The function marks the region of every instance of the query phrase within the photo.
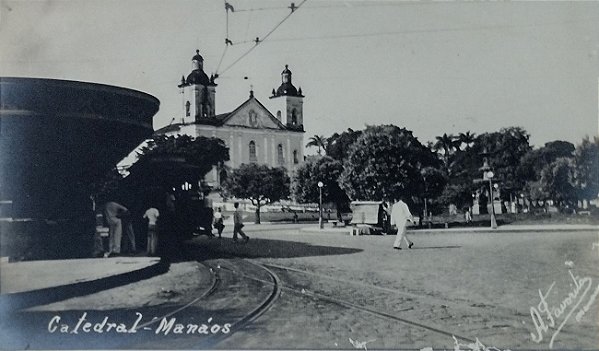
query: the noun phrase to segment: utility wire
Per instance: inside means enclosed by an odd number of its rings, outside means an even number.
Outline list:
[[[259,11],[278,10],[287,8],[285,7],[264,7],[262,8],[243,9],[235,9],[235,12],[249,12]]]
[[[355,38],[379,36],[427,33],[460,32],[505,29],[531,28],[540,27],[562,25],[570,23],[574,23],[591,22],[599,20],[599,18],[586,18],[577,20],[556,22],[519,25],[500,25],[480,26],[464,27],[442,28],[415,29],[411,30],[403,30],[382,32],[347,34],[310,36],[302,37],[282,38],[269,40],[272,42],[297,41],[308,40],[333,39]]]
[[[221,73],[225,73],[227,71],[255,49],[259,44],[263,42],[280,26],[298,9],[308,0],[303,0],[299,5],[293,6],[290,13],[286,16],[276,25],[265,35],[264,35],[261,40],[258,36],[255,40],[255,45],[248,50],[222,71]]]
[[[224,58],[226,53],[229,46],[226,42],[225,47],[219,61],[218,65],[216,69],[216,71],[217,73],[220,68],[221,64]]]

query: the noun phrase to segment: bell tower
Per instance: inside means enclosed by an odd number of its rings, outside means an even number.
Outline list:
[[[210,118],[215,116],[215,90],[217,85],[214,81],[214,76],[208,77],[203,68],[204,58],[199,54],[199,50],[196,50],[196,54],[192,58],[192,71],[186,78],[182,75],[180,84],[177,86],[181,89],[183,108],[182,123],[192,123],[205,118]]]
[[[285,125],[289,128],[303,131],[303,100],[304,96],[300,87],[298,91],[292,83],[292,73],[289,69],[287,64],[281,74],[281,85],[276,90],[272,89],[271,103],[275,112],[275,116]]]

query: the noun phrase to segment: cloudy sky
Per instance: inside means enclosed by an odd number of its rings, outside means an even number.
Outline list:
[[[267,105],[270,91],[280,85],[280,73],[288,63],[296,86],[301,86],[305,95],[304,118],[307,137],[315,134],[328,135],[348,128],[361,129],[366,124],[392,123],[412,130],[421,141],[429,141],[444,133],[495,131],[507,126],[521,126],[529,132],[534,146],[558,139],[579,143],[584,135],[598,135],[599,37],[599,2],[439,2],[294,0],[300,7],[256,47],[253,39],[263,38],[289,14],[290,1],[226,0],[236,9],[228,15],[228,38],[234,42],[224,54],[227,23],[223,0],[32,0],[16,1],[0,0],[0,75],[52,78],[87,81],[121,86],[145,91],[161,99],[161,109],[153,121],[156,129],[181,116],[182,102],[177,85],[181,76],[190,73],[192,55],[199,49],[205,60],[205,72],[219,72],[216,113],[229,112],[246,100],[252,85],[257,98]]]

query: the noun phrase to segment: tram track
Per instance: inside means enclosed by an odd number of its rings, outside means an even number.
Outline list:
[[[376,317],[398,322],[449,337],[457,337],[462,340],[474,343],[474,339],[462,335],[454,331],[448,330],[442,327],[423,323],[419,321],[399,316],[394,314],[363,306],[357,304],[345,299],[336,298],[328,295],[306,290],[283,283],[280,277],[268,267],[279,268],[280,270],[282,266],[278,266],[251,262],[252,261],[244,260],[265,270],[273,279],[273,283],[257,277],[234,271],[231,272],[245,278],[266,284],[273,284],[273,293],[277,290],[276,294],[280,295],[281,291],[290,292],[303,297],[309,297],[347,308],[367,313]],[[241,319],[238,323],[242,322],[236,329],[236,331],[247,325],[265,313],[272,308],[276,299],[267,299],[270,303],[260,305],[247,315]],[[221,269],[229,270],[230,269],[222,267]],[[220,338],[218,341],[224,340],[224,338]],[[229,337],[232,333],[224,337]]]
[[[204,263],[198,262],[208,268],[210,272],[211,280],[210,287],[197,297],[193,299],[189,302],[184,305],[179,307],[172,311],[145,323],[139,325],[136,329],[142,329],[147,327],[164,319],[171,317],[176,314],[194,305],[198,302],[202,300],[207,298],[215,293],[219,288],[221,284],[221,278],[219,272],[209,265]]]
[[[266,267],[248,260],[244,260],[244,262],[248,262],[253,265],[262,269],[267,273],[271,281],[267,281],[263,279],[252,277],[223,266],[220,269],[226,270],[234,274],[260,282],[268,285],[272,285],[272,291],[252,310],[237,321],[231,324],[230,329],[230,333],[224,334],[212,335],[201,342],[197,347],[200,348],[212,347],[222,341],[230,337],[235,333],[247,326],[264,314],[273,307],[276,301],[281,296],[282,287],[280,279],[274,272]]]

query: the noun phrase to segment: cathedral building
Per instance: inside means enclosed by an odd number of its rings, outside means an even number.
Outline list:
[[[194,137],[215,137],[223,140],[229,149],[230,159],[226,165],[228,169],[236,169],[242,164],[255,163],[264,164],[270,167],[283,167],[287,169],[290,176],[303,160],[304,133],[303,122],[303,96],[301,88],[296,89],[292,82],[292,74],[287,65],[281,74],[281,83],[277,90],[273,89],[268,101],[269,110],[254,96],[254,92],[250,91],[248,99],[231,112],[216,114],[216,85],[214,76],[209,77],[203,70],[203,59],[198,50],[192,60],[192,71],[186,78],[183,76],[179,85],[184,100],[179,123],[175,123],[157,130],[155,134],[172,135],[188,135]],[[212,186],[218,186],[223,175],[215,168],[205,176],[205,181]]]

